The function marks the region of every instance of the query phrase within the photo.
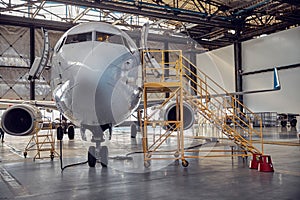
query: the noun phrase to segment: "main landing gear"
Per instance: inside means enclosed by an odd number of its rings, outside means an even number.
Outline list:
[[[58,140],[62,140],[63,139],[63,135],[65,134],[69,134],[68,135],[69,140],[74,140],[75,134],[75,130],[73,125],[69,125],[69,127],[67,129],[62,126],[58,126],[57,129],[57,138]]]
[[[61,115],[57,129],[58,137],[57,135],[58,140],[61,140],[62,139],[64,134],[67,134],[69,139],[70,140],[74,140],[75,134],[75,129],[73,124],[70,124],[68,123],[66,118],[62,115]]]
[[[108,163],[108,150],[107,146],[101,146],[101,143],[105,141],[104,136],[104,134],[103,134],[105,130],[109,129],[109,139],[111,139],[112,129],[112,125],[108,124],[106,125],[102,125],[99,127],[87,127],[84,129],[89,129],[93,134],[92,138],[92,142],[95,142],[96,145],[94,146],[90,146],[88,150],[88,163],[89,167],[94,167],[99,160],[102,167],[107,167]]]

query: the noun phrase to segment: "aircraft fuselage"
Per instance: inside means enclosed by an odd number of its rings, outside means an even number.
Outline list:
[[[51,85],[54,99],[59,110],[76,125],[84,125],[95,126],[109,124],[115,125],[125,120],[134,110],[139,102],[141,81],[141,72],[139,51],[132,39],[125,33],[111,25],[103,23],[96,22],[82,24],[75,26],[64,34],[57,43],[54,49],[54,53],[52,59],[52,66]]]

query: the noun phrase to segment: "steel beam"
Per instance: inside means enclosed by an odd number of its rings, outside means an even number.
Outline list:
[[[138,1],[129,0],[117,1],[99,1],[99,3],[91,2],[92,1],[76,0],[71,1],[69,0],[53,0],[53,2],[61,3],[78,6],[91,8],[102,9],[119,12],[140,15],[147,17],[153,17],[163,19],[173,20],[198,24],[204,24],[211,27],[234,28],[230,20],[230,17],[218,16],[210,16],[208,17],[206,13],[203,13],[195,11],[165,6]]]
[[[30,27],[30,67],[32,66],[35,58],[35,29],[34,27]],[[33,78],[30,82],[30,100],[35,100],[35,81]]]
[[[236,92],[242,92],[243,90],[242,70],[242,47],[241,42],[239,39],[240,34],[239,33],[239,29],[237,32],[237,37],[235,42],[234,43],[234,56],[235,74],[235,86]],[[243,95],[238,95],[236,98],[243,104]],[[237,104],[236,106],[235,104],[235,108],[239,108],[241,112],[243,112],[243,108],[241,104]]]
[[[197,73],[197,69],[192,65],[189,66],[192,73],[191,73],[190,77],[193,81],[190,82],[190,84],[194,91],[194,94],[192,95],[198,95],[196,94],[197,88],[197,76],[196,78]],[[196,66],[197,66],[197,62],[196,57],[197,57],[194,45],[192,45],[192,47],[190,55],[190,59],[191,63],[192,63]]]
[[[242,73],[242,76],[251,75],[263,73],[267,72],[271,72],[274,71],[274,68],[268,68],[266,69],[259,70],[248,72]],[[291,69],[296,68],[300,68],[300,63],[298,63],[296,64],[289,65],[283,66],[276,66],[276,67],[278,71],[281,70]]]
[[[7,25],[19,26],[24,27],[28,27],[41,28],[41,27],[51,30],[65,31],[74,26],[75,24],[64,22],[53,21],[47,20],[35,19],[24,17],[20,17],[8,15],[4,15],[0,14],[0,24]]]
[[[170,59],[169,61],[169,53],[168,51],[164,51],[164,61],[165,63],[169,63]],[[169,64],[165,64],[165,67],[168,68],[164,70],[165,78],[169,78],[169,73],[170,69],[169,68]],[[169,50],[169,42],[165,41],[164,44],[164,48],[165,50]],[[169,93],[165,93],[165,98],[169,98],[170,94],[169,96]]]

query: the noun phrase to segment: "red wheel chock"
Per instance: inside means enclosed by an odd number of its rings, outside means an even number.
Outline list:
[[[258,165],[258,171],[265,172],[274,172],[273,164],[272,163],[271,156],[269,155],[262,155],[261,158],[261,160],[259,164]]]
[[[271,156],[269,155],[253,154],[253,158],[250,162],[249,168],[252,169],[256,169],[261,172],[274,172],[273,164],[272,163]]]
[[[253,154],[253,158],[250,162],[249,168],[252,169],[258,169],[258,165],[261,159],[261,154]]]

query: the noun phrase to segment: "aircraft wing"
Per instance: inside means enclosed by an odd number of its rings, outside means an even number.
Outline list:
[[[26,104],[32,105],[38,107],[46,108],[50,109],[57,110],[57,109],[56,105],[54,101],[48,101],[32,100],[18,100],[4,99],[0,99],[0,104],[9,105]]]

